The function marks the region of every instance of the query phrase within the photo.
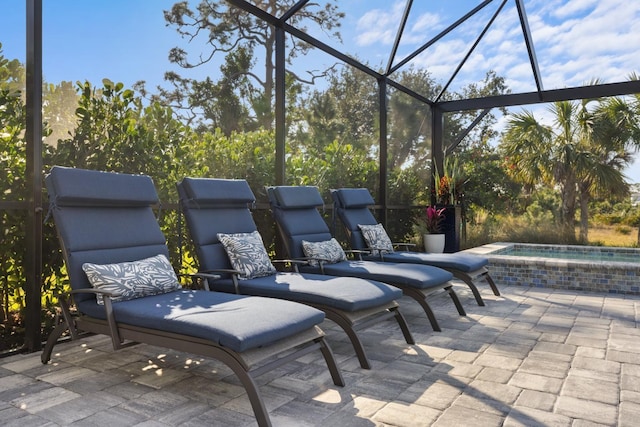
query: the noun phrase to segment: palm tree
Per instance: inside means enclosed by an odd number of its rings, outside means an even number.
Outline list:
[[[578,185],[580,202],[580,240],[586,243],[588,235],[588,204],[593,196],[620,197],[627,195],[629,190],[622,171],[632,160],[632,154],[630,144],[633,143],[636,126],[636,116],[633,106],[621,98],[607,98],[599,101],[592,113],[584,109],[582,117],[582,124],[590,150],[590,155],[584,165],[580,169],[581,174]]]
[[[579,128],[570,118],[575,116],[573,103],[565,102],[560,102],[552,105],[550,109],[555,115],[557,129],[539,122],[531,111],[525,111],[511,115],[508,121],[505,134],[503,135],[502,148],[509,160],[510,167],[509,171],[516,180],[531,188],[541,184],[559,187],[561,195],[561,210],[560,224],[570,237],[573,233],[572,229],[575,210],[577,183],[577,178],[573,167],[580,152],[580,147],[577,142],[576,133]]]
[[[510,171],[516,180],[530,186],[545,184],[559,187],[561,196],[560,222],[566,237],[575,239],[574,223],[578,199],[580,203],[580,240],[586,243],[588,235],[588,203],[594,194],[623,194],[628,190],[622,171],[631,156],[627,146],[636,128],[633,120],[632,107],[616,99],[600,101],[595,109],[589,109],[592,100],[584,100],[580,102],[562,101],[553,104],[548,108],[554,117],[553,126],[543,125],[528,111],[512,115],[508,122],[501,146],[510,160]]]

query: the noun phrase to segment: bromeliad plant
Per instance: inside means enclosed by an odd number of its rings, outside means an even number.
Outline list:
[[[446,208],[438,208],[434,206],[428,206],[426,209],[426,215],[424,219],[426,231],[430,234],[438,234],[443,233],[443,229],[445,217],[445,212]]]
[[[464,171],[457,158],[451,158],[449,157],[444,159],[443,171],[442,175],[436,168],[434,171],[434,185],[433,194],[438,205],[453,205],[459,203],[463,192],[463,186],[466,181],[464,175]]]

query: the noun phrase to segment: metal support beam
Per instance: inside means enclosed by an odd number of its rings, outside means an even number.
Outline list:
[[[406,23],[412,6],[413,0],[408,0],[406,4],[402,19],[394,42],[385,73],[388,76],[393,65],[399,44],[403,34]]]
[[[448,81],[444,86],[438,96],[436,97],[435,102],[437,103],[442,97],[447,90],[449,86],[455,78],[468,59],[482,39],[487,32],[506,4],[507,0],[503,0],[502,2],[493,15],[467,53],[461,61]]]
[[[523,1],[521,0],[515,0],[523,32],[524,38],[533,72],[538,92],[542,92],[544,90],[542,82],[539,68],[532,37]]]
[[[383,207],[380,220],[382,224],[386,226],[388,222],[387,208],[388,204],[388,156],[387,123],[388,116],[387,105],[387,81],[383,78],[378,79],[379,101],[379,120],[380,124],[379,137],[379,143],[380,147],[379,154],[379,203]]]
[[[470,132],[492,109],[486,109],[481,112],[467,128],[462,132],[458,136],[454,142],[449,146],[445,148],[444,157],[450,155],[455,149]]]
[[[286,67],[285,44],[285,31],[280,27],[276,27],[275,30],[275,143],[276,147],[275,160],[275,179],[276,185],[285,185],[286,180],[285,173],[286,132],[286,109],[285,105],[286,99],[286,92],[285,77]]]
[[[479,5],[459,19],[436,36],[412,53],[406,57],[400,62],[395,66],[388,70],[387,75],[392,74],[421,53],[425,50],[443,37],[468,19],[494,0],[486,0]]]
[[[25,286],[26,302],[25,325],[25,341],[24,348],[29,351],[38,351],[41,347],[41,309],[42,267],[43,212],[42,201],[43,192],[42,183],[43,164],[42,155],[42,89],[43,83],[42,60],[42,0],[27,0],[26,15],[26,141],[26,182],[29,190],[26,231],[26,242],[27,252],[25,262],[26,282]]]
[[[281,22],[285,22],[301,9],[307,4],[309,0],[300,0],[299,2],[292,7],[286,12],[284,13],[280,19]]]
[[[604,97],[619,96],[640,93],[640,80],[624,82],[584,86],[537,92],[499,95],[480,98],[449,101],[444,101],[436,105],[445,112],[452,112],[504,107],[527,105],[584,99],[590,99]]]

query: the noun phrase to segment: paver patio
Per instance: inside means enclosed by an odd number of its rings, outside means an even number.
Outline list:
[[[640,297],[562,291],[501,285],[502,297],[496,297],[483,288],[486,307],[478,307],[466,286],[456,286],[469,316],[458,317],[448,297],[435,298],[433,306],[444,332],[433,332],[419,305],[406,296],[399,302],[418,344],[407,345],[395,322],[389,321],[361,332],[374,369],[362,370],[345,335],[327,320],[323,325],[347,383],[344,389],[333,385],[322,359],[313,354],[258,378],[274,426],[593,426],[602,425],[637,426],[640,421]],[[95,336],[57,345],[50,365],[40,364],[40,354],[17,355],[0,360],[0,423],[5,426],[52,426],[56,425],[101,426],[250,426],[256,424],[244,391],[231,371],[218,362],[157,347],[139,345],[113,352],[107,337]]]

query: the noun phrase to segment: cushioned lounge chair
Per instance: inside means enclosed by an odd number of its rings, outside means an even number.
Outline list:
[[[363,188],[344,188],[330,191],[334,202],[334,212],[344,225],[349,239],[351,248],[356,250],[371,251],[369,255],[363,255],[363,259],[380,260],[388,262],[432,265],[449,271],[457,278],[463,281],[472,291],[478,305],[483,306],[484,301],[474,281],[486,280],[496,297],[501,295],[487,268],[488,259],[480,256],[462,253],[444,254],[410,252],[408,244],[400,243],[389,246],[390,240],[373,215],[369,208],[375,203],[369,191]],[[384,233],[383,239],[388,244],[383,248],[370,247],[370,243],[376,242],[375,238],[368,238],[363,232],[362,225],[378,227],[380,233]],[[406,249],[399,251],[395,250],[394,246]],[[365,228],[365,233],[369,233],[369,229]]]
[[[271,425],[269,416],[254,377],[316,350],[321,350],[336,386],[345,384],[319,324],[324,320],[324,314],[319,310],[297,303],[269,298],[249,297],[202,290],[182,290],[169,262],[165,238],[157,222],[152,207],[159,202],[152,180],[148,176],[120,174],[54,167],[46,178],[50,207],[60,240],[72,289],[71,293],[79,315],[71,315],[69,299],[60,297],[63,320],[50,335],[41,356],[43,364],[49,362],[53,347],[64,331],[68,329],[73,339],[79,338],[79,331],[109,335],[115,350],[139,342],[206,356],[220,360],[236,374],[246,391],[260,427]]]
[[[353,346],[362,368],[372,368],[356,331],[394,316],[397,321],[408,344],[414,344],[413,338],[395,300],[402,297],[402,290],[384,283],[356,278],[341,278],[324,275],[289,272],[277,272],[267,254],[248,205],[255,203],[255,198],[246,180],[236,180],[197,178],[184,178],[178,185],[180,202],[196,252],[200,272],[204,274],[212,272],[222,274],[221,278],[207,282],[210,288],[220,291],[290,300],[310,305],[323,311],[327,318],[335,322],[345,331]]]
[[[311,264],[302,265],[298,268],[303,272],[317,272],[335,276],[358,277],[384,282],[400,288],[404,294],[410,296],[421,305],[435,331],[441,330],[437,320],[427,301],[428,297],[443,290],[447,292],[453,301],[460,316],[466,314],[450,281],[453,277],[452,273],[436,267],[401,263],[388,263],[379,261],[345,260],[332,259],[330,263],[322,260]],[[324,205],[322,198],[317,188],[312,186],[276,186],[267,188],[271,208],[279,230],[282,235],[288,255],[295,259],[308,259],[314,257],[309,257],[304,248],[305,242],[326,242],[332,238],[329,228],[317,208]]]

